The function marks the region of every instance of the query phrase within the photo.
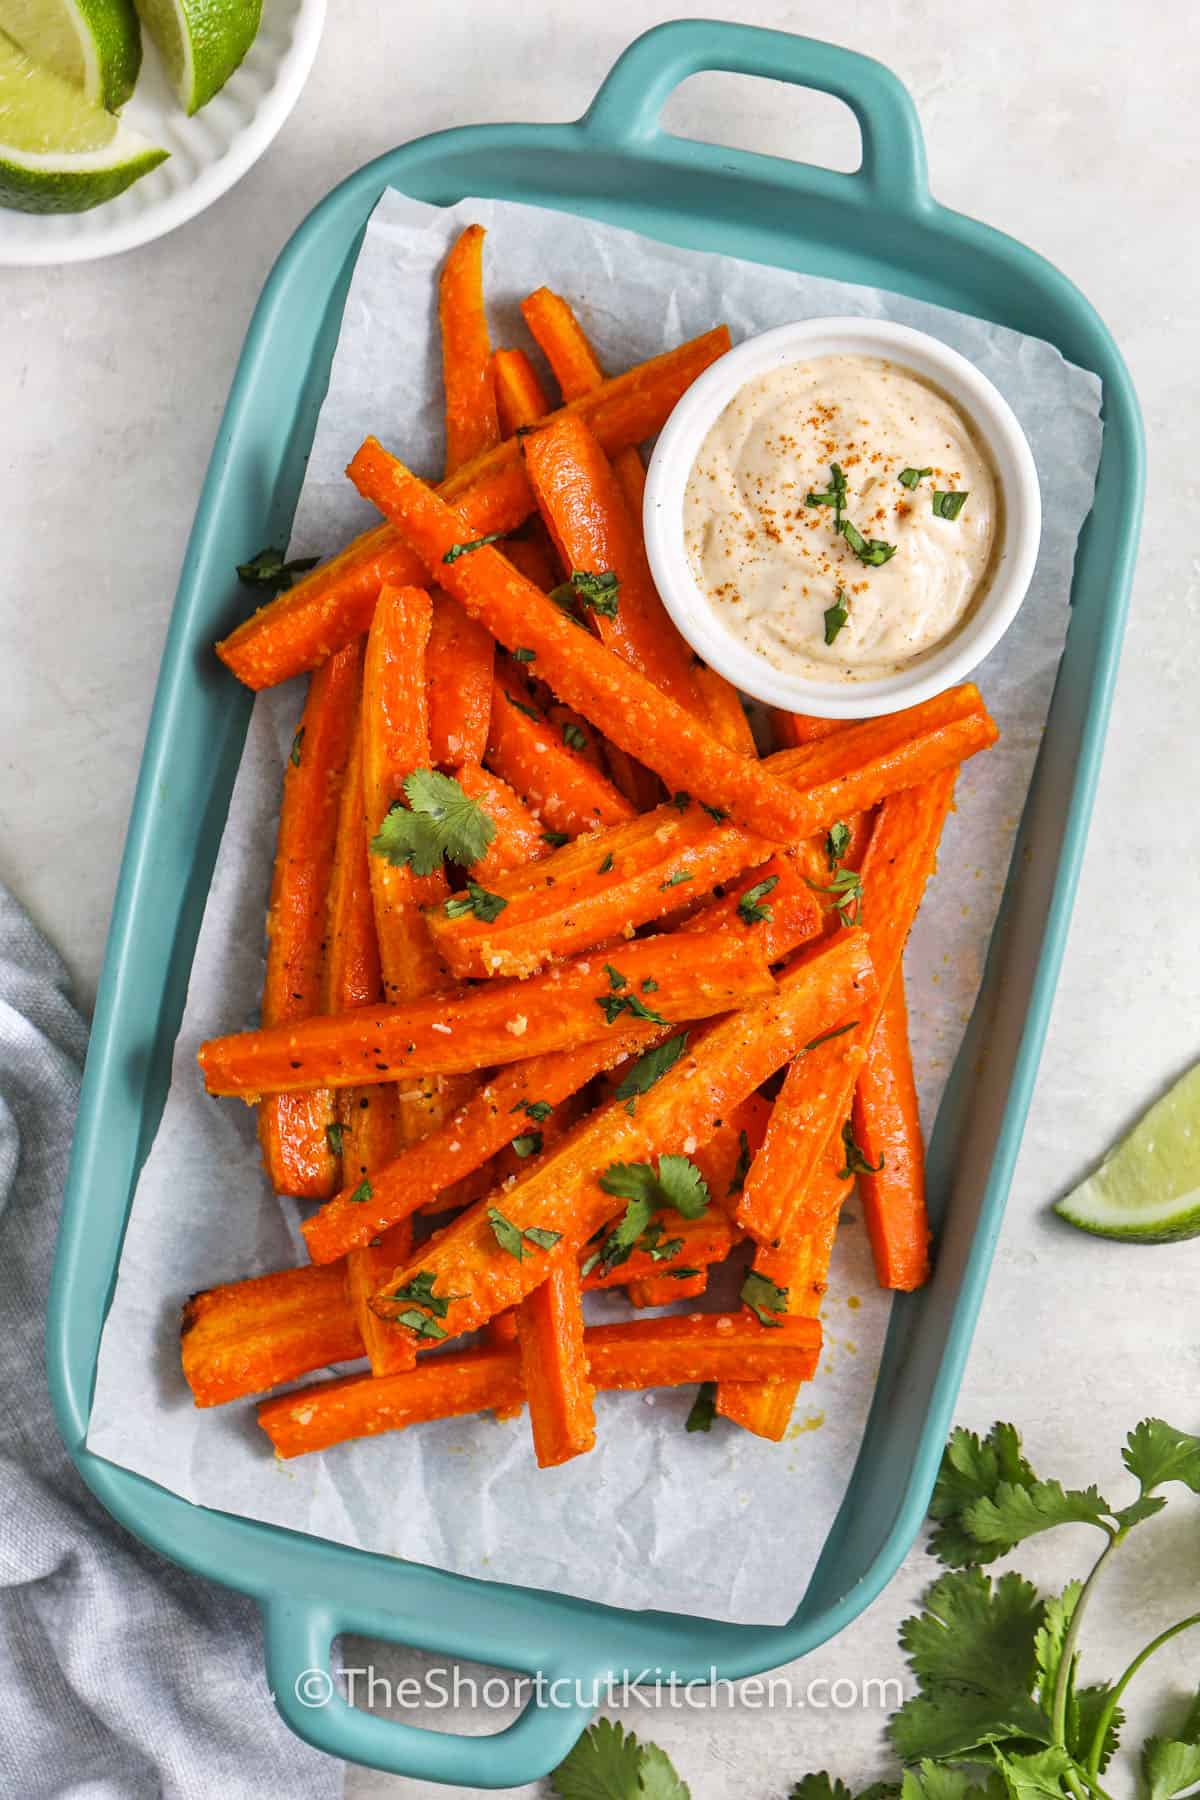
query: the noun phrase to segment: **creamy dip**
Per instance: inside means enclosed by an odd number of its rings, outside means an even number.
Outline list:
[[[780,671],[822,681],[862,681],[899,673],[943,643],[960,628],[989,584],[1001,499],[989,459],[968,418],[941,391],[910,371],[884,359],[840,353],[782,366],[745,383],[708,431],[688,478],[684,501],[685,547],[694,576],[724,628]]]

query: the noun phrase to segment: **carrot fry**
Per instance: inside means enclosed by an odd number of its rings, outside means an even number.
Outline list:
[[[289,1458],[426,1421],[486,1410],[505,1411],[518,1405],[523,1397],[519,1353],[514,1347],[490,1346],[420,1361],[415,1369],[386,1378],[352,1377],[325,1382],[262,1403],[256,1415],[279,1457]],[[815,1319],[782,1319],[776,1329],[766,1330],[750,1315],[701,1314],[630,1321],[587,1328],[583,1337],[592,1386],[606,1390],[685,1385],[705,1380],[806,1379],[815,1370],[820,1348],[820,1327]]]
[[[210,1092],[247,1098],[326,1085],[340,1087],[370,1081],[404,1081],[414,1074],[468,1073],[602,1038],[637,1016],[659,1023],[709,1016],[772,991],[774,984],[755,941],[726,934],[658,936],[630,942],[614,953],[621,981],[596,957],[564,962],[525,983],[495,982],[418,998],[404,1007],[364,1007],[335,1017],[213,1039],[202,1046],[199,1059]]]
[[[528,866],[548,855],[551,847],[537,819],[505,781],[476,763],[467,763],[451,771],[467,796],[479,804],[495,826],[495,834],[483,857],[470,866],[471,878],[484,885],[518,866]]]
[[[506,664],[498,671],[493,697],[486,759],[490,767],[514,788],[550,830],[575,835],[634,817],[634,808],[585,755],[564,739],[564,728],[554,728],[518,684],[514,665]]]
[[[181,1332],[182,1367],[197,1406],[211,1406],[259,1392],[331,1364],[354,1360],[363,1354],[361,1339],[346,1293],[344,1269],[309,1267],[282,1270],[271,1274],[215,1287],[191,1296],[183,1308]]]
[[[366,827],[369,839],[377,834],[392,805],[404,802],[404,777],[431,764],[424,656],[433,618],[429,594],[418,588],[384,588],[369,634],[364,677],[363,720],[363,772]],[[417,877],[409,865],[393,866],[383,855],[370,856],[370,872],[386,999],[395,1003],[438,986],[440,978],[439,964],[420,907],[442,901],[448,890],[442,873]]]
[[[781,709],[772,709],[770,717],[774,742],[778,748],[796,748],[835,734],[847,727],[852,722],[839,718],[827,718],[787,712]]]
[[[820,903],[791,857],[778,854],[740,878],[724,894],[695,913],[678,928],[685,933],[715,930],[729,931],[755,942],[769,964],[780,960],[799,945],[819,935],[822,917]]]
[[[692,869],[696,887],[710,887],[765,859],[773,848],[766,840],[731,823],[717,823],[704,808],[668,802],[653,812],[558,850],[534,871],[516,871],[495,885],[506,906],[495,920],[430,918],[430,930],[447,965],[460,977],[532,972],[550,958],[606,941],[614,932],[661,916],[678,904],[679,893],[663,884],[684,869]],[[998,733],[976,689],[968,683],[906,711],[850,726],[837,736],[774,755],[760,765],[793,785],[804,823],[796,843],[874,805],[886,795],[912,787],[993,743]]]
[[[353,1250],[347,1258],[347,1290],[362,1343],[374,1376],[385,1376],[415,1366],[417,1344],[411,1334],[373,1310],[370,1303],[373,1292],[398,1260],[406,1261],[411,1255],[413,1238],[411,1221],[405,1220],[365,1247]]]
[[[314,667],[368,629],[382,584],[420,584],[426,579],[423,565],[392,525],[383,523],[362,534],[344,550],[256,612],[216,646],[217,653],[236,677],[257,691]],[[705,369],[730,347],[728,329],[721,327],[626,372],[573,403],[609,454],[655,435],[680,396]],[[517,529],[535,508],[516,439],[509,439],[449,477],[439,488],[442,497],[459,509],[462,533],[467,538]]]
[[[955,770],[946,770],[918,788],[891,795],[881,806],[862,864],[863,911],[878,988],[853,1032],[826,1042],[792,1066],[778,1098],[764,1144],[752,1164],[737,1212],[738,1222],[762,1245],[779,1243],[793,1230],[812,1230],[822,1215],[805,1197],[827,1145],[850,1112],[853,1090],[869,1050],[882,1003],[898,970],[904,945],[928,878],[934,867],[941,829],[952,802]]]
[[[496,1197],[506,1218],[521,1232],[533,1227],[562,1234],[552,1250],[518,1259],[500,1249],[485,1201],[467,1209],[422,1249],[419,1261],[398,1270],[373,1301],[389,1317],[396,1313],[395,1290],[422,1274],[447,1298],[447,1316],[441,1321],[450,1336],[476,1327],[497,1311],[518,1303],[544,1276],[549,1262],[570,1256],[624,1206],[600,1185],[600,1176],[611,1163],[635,1161],[680,1150],[689,1138],[702,1143],[729,1113],[806,1042],[866,1008],[874,980],[862,932],[851,929],[797,962],[782,978],[775,994],[712,1025],[629,1110],[619,1097],[589,1116],[523,1180]],[[689,941],[713,945],[722,940],[697,936]]]
[[[577,399],[598,387],[604,380],[603,371],[571,307],[561,296],[545,286],[530,294],[521,304],[522,314],[531,333],[547,360],[566,402]]]
[[[488,330],[484,308],[482,259],[485,233],[482,227],[472,224],[462,232],[448,254],[439,279],[439,313],[445,405],[446,475],[494,447],[500,440],[497,400]]]
[[[724,1209],[741,1176],[743,1131],[742,1118],[753,1120],[757,1111],[747,1101],[691,1157],[706,1183],[712,1204],[699,1221],[677,1221],[681,1229],[672,1230],[670,1218],[663,1218],[662,1242],[669,1244],[682,1239],[680,1251],[669,1259],[660,1259],[643,1272],[630,1269],[627,1279],[629,1300],[636,1308],[667,1306],[702,1293],[707,1285],[710,1264],[722,1261],[741,1235]],[[700,1227],[707,1227],[709,1242],[703,1240]]]
[[[804,807],[795,794],[763,764],[729,751],[687,712],[637,670],[587,634],[488,544],[461,555],[463,518],[393,458],[372,438],[368,438],[347,469],[360,492],[382,506],[446,588],[509,649],[524,646],[535,650],[540,675],[563,701],[574,707],[617,744],[655,770],[671,790],[687,787],[706,803],[727,808],[740,821],[776,842],[793,842],[804,835]]]
[[[610,611],[590,610],[587,615],[605,645],[637,669],[688,712],[698,715],[703,711],[692,677],[693,655],[676,630],[655,590],[641,539],[640,524],[630,514],[613,469],[587,425],[575,415],[561,414],[548,426],[531,432],[524,441],[525,466],[540,510],[566,570],[616,576],[615,607]]]
[[[529,357],[521,349],[500,349],[493,354],[493,371],[501,433],[504,438],[512,436],[518,428],[530,425],[550,412],[550,403]]]
[[[655,1255],[650,1249],[635,1248],[627,1260],[607,1270],[597,1263],[583,1278],[584,1291],[628,1288],[634,1304],[663,1305],[689,1296],[679,1277],[680,1272],[697,1269],[704,1273],[710,1265],[723,1261],[742,1235],[726,1215],[714,1204],[699,1219],[687,1220],[672,1212],[659,1213],[651,1223],[661,1229]],[[655,1281],[661,1281],[667,1298],[649,1301],[638,1300],[635,1291]],[[700,1153],[692,1159],[709,1179]],[[587,1245],[581,1261],[588,1262]]]
[[[495,1153],[545,1117],[544,1108],[554,1109],[599,1073],[639,1054],[668,1035],[670,1029],[646,1024],[621,1029],[609,1038],[502,1068],[439,1129],[372,1177],[371,1194],[356,1202],[349,1186],[301,1225],[312,1260],[331,1263],[357,1244],[364,1244],[394,1222],[431,1205],[447,1189],[487,1163]]]
[[[467,761],[480,762],[485,749],[492,701],[494,640],[448,596],[435,590],[432,596],[432,620],[425,657],[430,754],[434,765],[443,768]]]
[[[539,1467],[555,1466],[595,1447],[594,1389],[590,1379],[585,1345],[579,1270],[573,1260],[558,1263],[543,1283],[525,1296],[516,1313],[521,1377],[527,1397],[536,1458]]]
[[[704,716],[713,735],[736,754],[757,758],[758,753],[752,729],[736,688],[716,671],[704,665],[699,665],[692,670],[693,683],[698,691]]]
[[[268,941],[261,1019],[270,1028],[320,1011],[326,936],[325,897],[334,862],[340,795],[357,719],[363,660],[361,643],[344,648],[312,677],[307,702],[285,771],[276,853],[267,918]],[[258,1113],[258,1132],[265,1170],[276,1193],[325,1199],[337,1188],[339,1164],[328,1128],[336,1122],[334,1095],[325,1089],[303,1095],[277,1096],[264,1101]]]
[[[636,811],[650,811],[662,800],[662,786],[656,775],[622,750],[605,741],[604,746],[604,760],[613,783],[631,803]]]
[[[817,1171],[810,1199],[823,1215],[823,1226],[815,1233],[794,1231],[776,1248],[756,1247],[752,1270],[785,1291],[784,1316],[816,1317],[824,1291],[828,1258],[841,1205],[850,1184],[839,1175],[840,1159],[827,1150]],[[801,1384],[793,1381],[769,1381],[760,1383],[740,1382],[719,1385],[716,1410],[751,1433],[778,1442],[784,1438]]]
[[[506,559],[528,580],[544,593],[548,593],[560,584],[561,574],[553,546],[538,518],[535,531],[529,526],[525,527],[521,535],[510,537],[503,542],[503,553]]]
[[[888,991],[855,1092],[852,1120],[855,1140],[872,1171],[858,1173],[858,1186],[878,1280],[883,1288],[909,1291],[923,1284],[929,1273],[929,1227],[925,1201],[923,1142],[909,1044],[903,974],[898,968]]]

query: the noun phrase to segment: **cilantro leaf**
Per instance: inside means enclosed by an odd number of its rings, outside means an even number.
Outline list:
[[[569,834],[561,831],[545,830],[540,833],[543,842],[553,848],[562,847],[570,841]]]
[[[302,746],[305,735],[306,729],[302,724],[297,730],[293,737],[288,759],[293,767],[300,767],[302,758]]]
[[[616,617],[619,609],[618,603],[619,583],[617,575],[612,571],[597,573],[575,570],[570,576],[570,585],[578,599],[593,612],[603,617]]]
[[[747,1273],[740,1290],[740,1299],[764,1327],[779,1328],[780,1319],[768,1315],[785,1313],[787,1307],[788,1289],[780,1286],[758,1271],[752,1270]]]
[[[690,1788],[682,1781],[666,1753],[660,1746],[651,1743],[643,1746],[640,1773],[641,1793],[645,1800],[690,1800]]]
[[[524,647],[516,647],[511,653],[514,660],[520,663],[528,663],[536,660],[536,652],[530,648]]]
[[[338,1156],[342,1155],[345,1127],[339,1123],[330,1123],[325,1130],[325,1135],[331,1155]]]
[[[610,988],[613,992],[617,992],[628,987],[628,979],[609,962],[604,962],[603,967],[608,976]]]
[[[1121,1457],[1126,1467],[1139,1482],[1144,1493],[1167,1481],[1181,1481],[1193,1492],[1200,1493],[1200,1438],[1180,1431],[1158,1418],[1149,1418],[1140,1422],[1129,1435]]]
[[[445,902],[444,910],[448,918],[456,918],[471,913],[484,922],[493,922],[507,906],[507,900],[486,890],[476,882],[469,880],[465,894],[454,895]]]
[[[523,1261],[525,1245],[529,1243],[542,1250],[548,1250],[559,1241],[562,1233],[538,1227],[519,1228],[494,1205],[487,1208],[487,1219],[498,1244],[518,1261]]]
[[[536,1123],[542,1123],[551,1115],[553,1108],[551,1103],[543,1101],[520,1101],[511,1108],[512,1112],[522,1111],[532,1120]]]
[[[981,1561],[1005,1554],[1029,1537],[1064,1523],[1090,1523],[1112,1536],[1111,1507],[1093,1486],[1085,1490],[1064,1490],[1058,1481],[1038,1481],[1029,1486],[1000,1482],[993,1495],[979,1499],[963,1509],[962,1522],[983,1553]]]
[[[929,1508],[930,1516],[938,1523],[930,1542],[930,1550],[945,1564],[956,1567],[993,1559],[998,1552],[985,1552],[963,1526],[961,1516],[965,1508],[978,1499],[993,1495],[1001,1482],[1032,1486],[1036,1477],[1021,1452],[1019,1436],[1013,1426],[997,1422],[984,1440],[961,1427],[953,1431],[945,1450]]]
[[[383,820],[377,834],[371,839],[370,850],[398,868],[408,863],[419,876],[433,874],[446,858],[461,865],[470,865],[482,858],[495,835],[495,823],[465,792],[457,781],[432,769],[416,769],[403,780],[408,806],[396,802]]]
[[[932,497],[932,511],[935,516],[951,521],[956,520],[961,512],[968,497],[968,491],[942,491],[934,490]]]
[[[1169,1800],[1200,1782],[1200,1744],[1150,1736],[1143,1746],[1141,1762],[1148,1800]]]
[[[863,898],[863,887],[861,877],[858,872],[839,866],[828,885],[823,886],[806,877],[806,883],[813,891],[832,898],[835,911],[842,925],[846,926],[860,922]]]
[[[638,1800],[641,1790],[642,1751],[636,1736],[617,1723],[601,1717],[585,1730],[566,1757],[550,1776],[551,1787],[561,1800]]]
[[[779,879],[778,875],[765,878],[751,887],[739,899],[736,910],[739,917],[746,925],[753,925],[760,922],[771,922],[773,918],[773,908],[768,904],[762,904],[764,898],[777,886]]]
[[[349,1201],[353,1203],[363,1203],[372,1198],[373,1192],[372,1186],[369,1179],[364,1179],[349,1196]]]
[[[688,1035],[685,1031],[648,1050],[625,1074],[615,1090],[615,1098],[628,1102],[626,1110],[633,1114],[637,1097],[644,1094],[674,1066],[686,1048]]]
[[[834,510],[834,532],[840,531],[842,523],[842,512],[847,494],[847,485],[843,470],[838,463],[831,463],[830,468],[830,484],[828,490],[820,493],[809,490],[805,497],[805,504],[811,506],[831,506]]]
[[[685,1422],[685,1430],[689,1433],[710,1431],[716,1414],[717,1386],[716,1381],[706,1381],[699,1386]]]
[[[432,1271],[420,1270],[405,1286],[396,1290],[390,1297],[394,1300],[419,1306],[440,1319],[446,1317],[451,1300],[461,1297],[454,1294],[438,1295],[433,1292],[436,1277]]]
[[[849,826],[843,821],[838,821],[827,832],[825,840],[825,849],[828,866],[831,874],[844,856],[850,844],[852,834]]]
[[[578,752],[585,752],[588,747],[588,740],[586,732],[579,725],[572,721],[568,721],[562,725],[562,737],[565,744],[570,748]]]
[[[1005,1800],[1007,1792],[1001,1777],[994,1771],[986,1775],[982,1783],[975,1781],[975,1772],[966,1768],[933,1762],[926,1758],[915,1768],[905,1769],[897,1800]]]
[[[656,1201],[647,1193],[631,1194],[625,1212],[615,1225],[602,1235],[599,1247],[591,1253],[581,1266],[581,1274],[586,1278],[598,1265],[605,1274],[626,1261],[652,1221],[656,1208]],[[613,1169],[621,1169],[626,1165],[613,1165]],[[603,1175],[600,1186],[604,1186]]]
[[[706,1209],[711,1195],[698,1168],[684,1155],[667,1153],[660,1156],[658,1171],[648,1162],[611,1164],[599,1178],[599,1184],[606,1193],[632,1200],[646,1200],[653,1203],[653,1209],[672,1208],[688,1219],[700,1218]]]
[[[1066,1730],[1067,1747],[1081,1762],[1088,1756],[1103,1712],[1111,1699],[1112,1689],[1106,1685],[1092,1685],[1071,1693]],[[1124,1711],[1118,1706],[1112,1712],[1104,1735],[1098,1767],[1101,1773],[1105,1770],[1119,1746],[1120,1733],[1125,1721]]]
[[[259,551],[247,562],[236,566],[238,577],[246,585],[267,589],[274,593],[290,588],[296,576],[313,568],[320,559],[316,556],[286,561],[284,549],[268,547]]]
[[[643,1001],[634,994],[615,994],[611,992],[597,997],[596,1002],[601,1008],[609,1024],[613,1024],[621,1015],[627,1013],[634,1018],[666,1026],[669,1022],[663,1016],[645,1005]]]
[[[535,708],[515,698],[506,688],[503,694],[507,702],[516,710],[537,723],[543,723],[542,714]]]
[[[540,1152],[543,1146],[543,1134],[538,1131],[529,1131],[515,1136],[511,1141],[511,1148],[520,1158],[527,1158]]]
[[[881,1153],[878,1164],[872,1165],[860,1146],[856,1142],[851,1121],[847,1120],[843,1125],[841,1135],[845,1151],[845,1164],[837,1173],[837,1179],[845,1180],[859,1174],[873,1174],[881,1172],[885,1166],[885,1156]]]
[[[896,546],[877,539],[866,539],[848,518],[841,522],[841,534],[850,549],[864,565],[879,566],[889,561],[896,551]]]
[[[1060,1595],[1047,1598],[1044,1607],[1044,1619],[1035,1636],[1035,1649],[1038,1693],[1044,1709],[1050,1713],[1061,1668],[1067,1632],[1078,1603],[1083,1584],[1072,1580]],[[1073,1667],[1067,1681],[1073,1685],[1074,1673]]]
[[[666,890],[691,880],[694,878],[694,872],[690,869],[685,868],[676,871],[659,885],[661,890]]]
[[[825,1770],[806,1775],[794,1784],[789,1792],[788,1800],[855,1800],[852,1791],[839,1779],[832,1778]]]
[[[901,471],[897,478],[900,484],[911,490],[915,490],[921,480],[933,474],[932,467],[914,468],[910,466]]]
[[[501,532],[493,532],[476,539],[453,544],[442,557],[442,562],[447,565],[452,564],[464,555],[500,541],[507,533]]]
[[[844,591],[840,586],[836,588],[834,604],[823,611],[824,642],[826,646],[832,646],[849,618],[849,612]]]
[[[428,1313],[414,1309],[409,1309],[394,1315],[394,1323],[404,1326],[414,1332],[417,1336],[437,1340],[445,1339],[448,1334],[445,1328],[433,1317]]]
[[[1011,1800],[1044,1800],[1048,1796],[1054,1800],[1062,1800],[1064,1790],[1061,1778],[1072,1767],[1072,1760],[1064,1747],[1053,1745],[1045,1749],[1029,1754],[1006,1755],[996,1748],[993,1753]]]

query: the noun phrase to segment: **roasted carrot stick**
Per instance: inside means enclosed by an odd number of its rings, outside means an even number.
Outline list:
[[[531,425],[550,411],[550,403],[535,369],[525,352],[519,349],[500,349],[493,354],[493,370],[501,433],[507,439],[519,428]]]
[[[257,1417],[279,1457],[289,1458],[420,1422],[486,1410],[511,1410],[523,1399],[519,1353],[514,1347],[490,1346],[421,1361],[413,1370],[382,1379],[353,1377],[318,1384],[261,1404]],[[820,1327],[815,1319],[781,1319],[778,1329],[764,1329],[750,1314],[702,1314],[639,1320],[587,1328],[584,1339],[590,1376],[594,1388],[633,1390],[657,1386],[685,1385],[705,1380],[761,1380],[771,1373],[782,1379],[806,1379],[815,1370],[820,1348]]]
[[[248,1097],[327,1085],[339,1087],[370,1081],[405,1081],[418,1071],[426,1075],[472,1072],[606,1037],[638,1017],[657,1023],[706,1017],[772,991],[774,984],[755,941],[722,932],[631,940],[606,964],[598,955],[564,962],[527,982],[493,982],[416,999],[404,1007],[365,1007],[330,1019],[312,1019],[270,1031],[253,1031],[207,1041],[199,1055],[209,1092]]]
[[[421,584],[426,578],[423,565],[392,525],[378,525],[254,614],[217,646],[217,653],[238,678],[256,691],[314,667],[368,629],[381,585]],[[728,329],[721,327],[624,373],[573,403],[609,454],[655,435],[687,386],[729,347]],[[447,479],[438,492],[459,511],[462,536],[471,537],[516,530],[535,508],[516,439],[509,439]]]
[[[858,1170],[858,1186],[879,1283],[886,1289],[911,1290],[923,1284],[929,1274],[929,1226],[925,1200],[923,1141],[909,1045],[903,971],[898,969],[888,990],[856,1089],[852,1114],[854,1139],[869,1170]]]
[[[405,803],[404,779],[416,770],[431,765],[426,678],[426,650],[433,616],[429,594],[417,588],[384,588],[367,641],[362,720],[365,821],[368,838],[374,840],[392,806]],[[370,856],[370,872],[386,999],[394,1004],[439,985],[439,965],[420,908],[444,900],[448,890],[442,873],[418,877],[408,865],[394,866],[382,853]]]
[[[366,1246],[352,1251],[346,1261],[347,1291],[363,1346],[374,1376],[386,1376],[414,1366],[416,1359],[416,1341],[411,1334],[371,1309],[372,1293],[399,1259],[406,1260],[411,1256],[413,1236],[411,1220],[405,1220]]]
[[[574,707],[614,742],[655,770],[672,791],[686,786],[709,805],[723,806],[742,823],[778,842],[792,842],[804,835],[804,809],[789,788],[762,764],[729,751],[689,714],[638,671],[588,635],[488,544],[462,554],[463,520],[453,509],[371,438],[367,439],[347,469],[360,492],[382,507],[450,593],[510,649],[524,646],[534,650],[541,675],[562,701]]]
[[[470,224],[458,237],[445,260],[439,280],[439,305],[445,409],[446,470],[447,476],[500,443],[500,431],[490,343],[484,307],[483,280],[484,228]]]
[[[757,1246],[752,1271],[784,1294],[781,1316],[816,1317],[824,1291],[828,1257],[842,1201],[849,1190],[849,1182],[840,1176],[840,1159],[827,1150],[814,1178],[814,1188],[809,1197],[824,1219],[817,1232],[794,1232],[775,1248]],[[719,1386],[717,1400],[717,1411],[756,1435],[775,1441],[783,1440],[793,1411],[800,1383],[788,1380],[770,1380],[760,1383],[738,1382]]]
[[[693,670],[692,680],[697,689],[710,731],[725,745],[737,754],[748,757],[757,757],[758,753],[752,729],[736,688],[715,670],[699,663]]]
[[[707,809],[668,802],[653,812],[556,851],[536,872],[517,871],[496,884],[495,892],[508,903],[494,920],[430,918],[430,930],[447,965],[460,977],[531,972],[547,960],[607,940],[614,932],[663,915],[678,903],[679,893],[666,886],[681,869],[692,869],[697,888],[726,881],[770,855],[770,843],[730,822],[717,822]],[[998,733],[975,687],[969,683],[901,713],[853,725],[836,736],[772,756],[759,766],[792,784],[805,826],[796,843],[874,805],[884,796],[915,785],[995,742]]]
[[[796,748],[832,735],[846,728],[852,721],[836,718],[828,718],[788,712],[781,709],[772,709],[771,716],[772,735],[777,748]]]
[[[267,1389],[333,1363],[355,1360],[363,1354],[360,1335],[346,1293],[344,1269],[309,1267],[284,1270],[247,1280],[225,1284],[193,1295],[183,1307],[181,1337],[183,1370],[197,1406],[207,1407]]]
[[[357,1244],[364,1244],[394,1222],[428,1206],[441,1192],[481,1167],[516,1136],[540,1125],[560,1104],[599,1073],[639,1054],[670,1034],[670,1029],[643,1023],[624,1027],[605,1039],[502,1068],[433,1134],[372,1177],[371,1194],[356,1202],[349,1186],[301,1225],[311,1257],[317,1262],[333,1262]]]
[[[516,867],[533,864],[549,854],[551,846],[539,821],[504,780],[476,763],[467,763],[453,770],[453,775],[469,798],[477,802],[495,826],[495,834],[484,855],[469,867],[471,878],[484,885]]]
[[[705,1291],[710,1265],[723,1259],[741,1235],[723,1208],[742,1162],[742,1114],[750,1111],[744,1102],[730,1121],[723,1121],[706,1144],[699,1147],[690,1157],[706,1183],[712,1202],[699,1221],[677,1221],[680,1230],[671,1229],[671,1220],[663,1216],[658,1261],[640,1272],[628,1272],[628,1297],[635,1307],[667,1306]],[[678,1242],[681,1246],[673,1256],[663,1258],[662,1251]],[[708,1242],[701,1235],[701,1229],[707,1227]]]
[[[516,1312],[521,1377],[528,1401],[535,1454],[539,1467],[555,1466],[592,1449],[595,1443],[594,1387],[591,1382],[585,1348],[580,1275],[574,1260],[558,1263],[543,1283],[526,1295]]]
[[[927,880],[934,867],[941,829],[952,802],[955,772],[947,769],[920,787],[892,795],[881,806],[862,864],[863,913],[878,985],[876,995],[864,1010],[854,1031],[820,1045],[793,1065],[777,1100],[764,1143],[751,1167],[737,1212],[738,1222],[761,1244],[780,1243],[793,1230],[812,1230],[822,1215],[805,1198],[827,1145],[849,1115],[854,1087],[869,1050],[883,1001],[899,967],[901,955]]]
[[[467,761],[480,762],[485,749],[491,708],[495,640],[446,595],[436,589],[432,595],[432,621],[426,652],[428,731],[433,765],[444,768]]]
[[[580,604],[603,642],[686,710],[697,715],[703,711],[691,674],[694,658],[665,611],[653,583],[642,542],[639,522],[633,519],[609,461],[585,423],[575,415],[561,414],[548,426],[530,432],[524,441],[525,462],[533,492],[565,569],[615,578],[615,587],[600,596],[600,607],[587,607],[585,583]]]
[[[663,1305],[688,1297],[687,1285],[679,1280],[680,1274],[699,1269],[703,1279],[710,1265],[723,1261],[742,1236],[726,1214],[713,1205],[699,1219],[687,1220],[672,1212],[659,1213],[652,1222],[659,1240],[653,1248],[634,1248],[627,1260],[609,1269],[598,1263],[589,1269],[582,1282],[585,1291],[627,1288],[634,1304]],[[641,1289],[661,1281],[665,1299],[647,1299],[639,1297]],[[709,1175],[699,1153],[692,1159],[709,1180]],[[584,1265],[590,1260],[586,1244],[580,1259]]]
[[[771,1073],[813,1037],[863,1010],[874,979],[865,950],[865,933],[849,929],[812,954],[802,953],[795,967],[785,973],[775,993],[700,1032],[660,1080],[638,1097],[633,1111],[618,1097],[585,1119],[531,1174],[495,1199],[512,1227],[561,1233],[553,1248],[517,1260],[499,1246],[485,1200],[461,1214],[383,1287],[373,1303],[389,1316],[396,1316],[395,1293],[420,1275],[447,1299],[446,1331],[451,1335],[477,1327],[495,1312],[517,1303],[544,1275],[548,1262],[570,1256],[624,1206],[599,1183],[610,1163],[641,1161],[701,1141]],[[696,937],[690,942],[715,944],[719,940]]]
[[[486,759],[492,770],[510,784],[542,821],[545,829],[573,836],[634,817],[634,807],[576,746],[583,735],[577,727],[554,725],[543,715],[514,673],[515,666],[506,661],[498,672],[493,695]]]
[[[340,793],[357,719],[362,675],[362,646],[358,642],[343,649],[312,677],[308,698],[285,771],[275,862],[267,918],[267,953],[262,1004],[262,1023],[270,1028],[320,1011],[326,935],[325,899],[334,860]],[[319,1089],[309,1094],[271,1097],[259,1107],[258,1130],[265,1169],[275,1192],[311,1198],[326,1198],[336,1189],[339,1165],[329,1128],[337,1121],[333,1093]]]

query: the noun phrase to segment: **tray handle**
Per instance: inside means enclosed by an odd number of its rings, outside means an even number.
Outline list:
[[[633,42],[614,65],[581,123],[590,136],[627,151],[642,148],[663,136],[658,121],[667,97],[680,83],[698,72],[719,71],[771,78],[830,94],[848,105],[859,123],[863,150],[861,167],[849,176],[794,163],[793,186],[836,183],[836,191],[867,190],[877,203],[889,210],[914,213],[929,203],[924,144],[916,109],[906,88],[888,68],[871,58],[827,42],[773,30],[726,22],[687,19],[660,24]],[[774,181],[779,181],[780,159],[762,158],[772,163]],[[688,143],[689,157],[712,148]],[[753,162],[752,153],[737,153]],[[730,152],[718,152],[726,163]]]
[[[273,1602],[264,1609],[266,1670],[275,1704],[289,1727],[306,1742],[331,1755],[383,1771],[468,1788],[518,1788],[541,1778],[562,1760],[590,1720],[595,1707],[588,1696],[605,1671],[585,1675],[575,1670],[516,1670],[537,1681],[521,1714],[507,1727],[491,1734],[468,1736],[382,1718],[348,1704],[331,1675],[331,1648],[338,1633],[353,1632],[395,1642],[394,1621],[374,1614],[371,1618],[340,1616],[323,1605],[291,1600]],[[450,1663],[456,1654],[439,1643],[423,1643],[420,1648],[444,1651]]]

